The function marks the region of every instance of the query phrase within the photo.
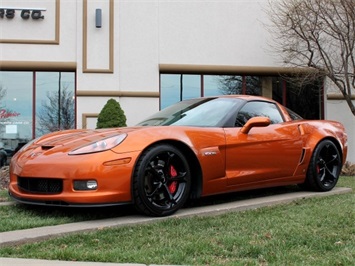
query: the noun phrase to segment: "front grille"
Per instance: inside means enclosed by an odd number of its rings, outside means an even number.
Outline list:
[[[54,194],[58,194],[62,192],[63,188],[63,181],[60,179],[38,178],[37,178],[18,177],[18,187],[23,190],[27,192],[33,193]]]

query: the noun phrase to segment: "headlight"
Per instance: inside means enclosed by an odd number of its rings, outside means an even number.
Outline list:
[[[127,134],[121,134],[119,135],[100,140],[81,147],[70,152],[69,151],[69,155],[76,155],[92,153],[100,152],[111,149],[116,146],[118,145],[126,138]]]

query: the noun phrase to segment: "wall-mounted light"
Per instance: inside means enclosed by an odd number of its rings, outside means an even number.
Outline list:
[[[95,22],[96,28],[101,28],[102,26],[102,10],[100,9],[96,9],[95,16]]]

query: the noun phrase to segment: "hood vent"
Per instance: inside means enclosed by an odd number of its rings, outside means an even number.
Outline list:
[[[55,147],[56,146],[50,145],[43,145],[41,146],[42,150],[49,150]]]

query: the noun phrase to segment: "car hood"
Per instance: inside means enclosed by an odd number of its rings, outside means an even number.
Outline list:
[[[131,132],[143,128],[141,127],[126,127],[124,128],[111,128],[107,129],[87,130],[66,130],[48,134],[41,137],[36,140],[32,144],[44,147],[67,146],[72,148],[77,147],[110,137]]]
[[[70,152],[78,148],[95,142],[103,139],[122,134],[127,134],[130,132],[144,128],[142,127],[126,127],[122,128],[91,130],[65,130],[51,133],[38,138],[25,145],[20,151],[16,153],[12,159],[12,166],[22,167],[26,164],[30,164],[38,160],[52,162],[49,160],[61,160],[65,156],[69,156]]]

